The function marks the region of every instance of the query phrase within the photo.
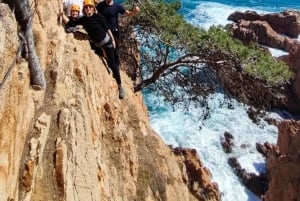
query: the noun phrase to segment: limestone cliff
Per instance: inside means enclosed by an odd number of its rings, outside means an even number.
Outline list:
[[[0,97],[0,200],[12,200],[85,201],[126,200],[130,201],[155,200],[183,201],[194,200],[221,200],[216,183],[211,183],[209,171],[201,163],[194,151],[189,154],[179,154],[163,143],[160,137],[152,130],[148,120],[147,111],[141,94],[132,92],[132,82],[122,70],[121,74],[126,92],[125,100],[119,100],[115,81],[105,66],[105,62],[91,51],[88,41],[79,35],[66,34],[62,26],[56,24],[56,14],[59,8],[56,0],[40,0],[37,8],[33,23],[36,48],[47,79],[47,87],[45,91],[37,91],[32,89],[29,83],[28,64],[25,59],[18,58],[1,90]],[[18,45],[17,23],[13,14],[6,4],[0,3],[0,61],[1,65],[0,74],[2,80],[14,60]]]

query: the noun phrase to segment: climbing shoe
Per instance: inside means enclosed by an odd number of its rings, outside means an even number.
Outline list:
[[[124,88],[120,85],[118,85],[119,95],[119,99],[123,99],[125,96],[125,92]]]

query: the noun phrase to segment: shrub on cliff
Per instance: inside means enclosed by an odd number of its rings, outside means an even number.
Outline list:
[[[276,89],[288,83],[293,75],[285,64],[274,60],[271,55],[256,44],[252,44],[246,46],[238,40],[232,37],[229,30],[225,27],[219,26],[212,26],[208,31],[188,23],[178,11],[181,7],[180,2],[174,2],[168,3],[164,1],[156,0],[142,0],[138,1],[141,11],[137,17],[132,18],[130,22],[134,25],[140,44],[140,51],[141,80],[135,87],[135,92],[151,85],[156,91],[160,91],[171,104],[188,100],[199,101],[203,106],[207,105],[207,96],[212,93],[223,88],[227,92],[229,96],[233,95],[238,98],[243,97],[247,97],[239,100],[265,109],[270,108],[277,101],[278,93],[272,93],[271,88]],[[242,81],[236,79],[240,77],[247,77],[247,85],[254,83],[261,90],[250,91],[254,88],[250,86],[245,87],[242,91],[229,89],[228,87],[232,87],[241,88]],[[250,96],[265,97],[265,100],[260,98],[257,102],[255,98]],[[129,1],[132,5],[135,1]],[[243,93],[242,97],[239,93]]]

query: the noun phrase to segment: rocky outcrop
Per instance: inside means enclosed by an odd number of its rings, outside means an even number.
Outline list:
[[[287,10],[280,13],[276,13],[260,14],[254,11],[249,11],[243,12],[237,11],[233,13],[228,16],[228,20],[231,20],[236,23],[239,23],[240,20],[251,21],[264,21],[270,25],[275,32],[286,35],[290,37],[295,38],[300,34],[300,12],[296,10]]]
[[[300,145],[300,121],[287,120],[280,123],[278,127],[279,131],[277,145],[266,142],[263,144],[257,143],[256,146],[257,151],[266,157],[266,173],[260,173],[259,175],[247,172],[240,164],[236,157],[229,158],[228,162],[237,176],[246,187],[258,196],[262,198],[263,201],[294,201],[300,199]]]
[[[237,11],[229,16],[228,19],[234,22],[231,26],[234,36],[247,43],[253,42],[268,46],[274,48],[281,49],[288,52],[290,54],[288,56],[284,56],[283,59],[291,68],[296,73],[299,65],[300,65],[300,61],[296,56],[300,50],[300,42],[294,39],[300,34],[300,12],[288,10],[281,13],[262,14],[258,14],[254,11],[247,11],[243,13],[238,11]]]
[[[291,201],[298,200],[300,197],[300,138],[300,122],[290,120],[282,122],[279,126],[279,134],[277,144],[277,146],[273,146],[267,153],[267,171],[269,183],[269,187],[267,192],[263,199],[265,201]]]
[[[23,59],[19,59],[1,90],[0,97],[0,200],[24,200],[71,201],[78,200],[83,201],[128,200],[162,200],[171,201],[220,200],[217,186],[210,182],[210,174],[199,161],[191,163],[173,153],[172,149],[163,143],[162,139],[151,129],[146,108],[141,94],[132,92],[132,82],[122,70],[121,74],[127,95],[123,101],[118,99],[117,86],[111,74],[107,71],[105,62],[90,50],[89,42],[79,34],[66,34],[61,26],[57,25],[56,19],[57,1],[52,0],[48,1],[43,0],[38,2],[36,13],[33,23],[35,42],[40,60],[45,72],[47,83],[46,91],[36,91],[31,88],[28,70],[28,63]],[[13,60],[18,47],[17,24],[7,5],[0,3],[0,57],[1,65],[0,74],[2,80]],[[190,175],[195,175],[194,184],[200,185],[196,188],[189,183]]]
[[[21,164],[21,158],[25,145],[25,139],[27,135],[28,129],[35,112],[35,106],[37,106],[42,98],[43,93],[33,91],[28,87],[23,87],[29,85],[28,70],[26,63],[20,60],[17,66],[13,68],[11,73],[4,82],[4,77],[9,70],[18,48],[17,25],[14,16],[7,6],[0,3],[0,61],[1,65],[0,72],[1,81],[0,98],[0,200],[11,200],[7,198],[14,198],[18,191],[19,181],[19,168],[25,164]]]
[[[200,200],[207,200],[208,197],[210,201],[212,198],[217,198],[221,200],[221,195],[218,190],[218,186],[217,183],[212,183],[210,177],[212,176],[210,172],[207,168],[203,166],[197,153],[195,149],[179,148],[174,148],[173,151],[178,157],[181,162],[182,160],[184,164],[186,169],[187,174],[185,176],[184,174],[184,179],[193,195]],[[202,190],[205,189],[204,191]]]
[[[300,73],[299,69],[300,63],[300,59],[298,55],[300,54],[300,42],[295,39],[300,33],[300,11],[288,10],[280,13],[258,14],[254,11],[247,11],[243,13],[238,11],[230,15],[227,19],[234,21],[231,27],[233,35],[237,38],[248,44],[248,43],[253,42],[270,47],[284,50],[288,52],[288,55],[281,56],[278,58],[286,63],[295,74],[295,78],[292,82],[290,89],[286,93],[288,96],[288,101],[284,107],[292,113],[300,114],[300,92],[299,85]]]
[[[267,178],[265,174],[263,173],[259,173],[261,174],[257,175],[253,173],[249,173],[243,168],[242,168],[240,164],[236,158],[232,157],[233,158],[229,158],[228,161],[229,164],[232,168],[234,172],[240,179],[243,184],[250,190],[259,197],[260,197],[265,194],[266,191],[268,186]]]
[[[221,137],[221,144],[225,153],[232,153],[232,151],[234,144],[234,138],[232,134],[226,131],[224,134],[224,137]]]
[[[240,20],[239,23],[236,23],[232,25],[232,27],[233,33],[235,37],[240,39],[245,42],[248,43],[252,42],[257,43],[278,49],[281,49],[288,52],[295,52],[300,46],[300,42],[298,41],[282,35],[280,35],[275,31],[272,28],[266,21],[261,21],[257,20],[253,21]]]
[[[240,180],[248,189],[259,197],[260,197],[265,194],[266,191],[268,187],[268,183],[267,178],[265,173],[261,173],[258,175],[254,173],[248,172],[241,166],[237,158],[235,157],[229,157],[228,162],[232,169],[235,174]],[[232,134],[228,132],[224,132],[224,139],[222,136],[221,140],[221,144],[225,153],[231,153],[234,146],[234,138]],[[261,153],[267,153],[268,145],[266,142],[265,145],[256,144],[257,150]],[[242,147],[240,148],[246,148],[247,146],[248,145],[244,144],[240,146]]]

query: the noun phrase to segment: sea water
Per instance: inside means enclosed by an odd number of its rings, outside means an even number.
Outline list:
[[[269,124],[262,119],[259,124],[253,123],[247,114],[248,106],[234,100],[230,103],[234,108],[229,107],[224,101],[224,97],[222,93],[212,94],[209,102],[211,113],[209,118],[205,120],[201,117],[203,111],[201,107],[195,107],[191,106],[187,111],[185,107],[179,104],[173,108],[155,93],[151,93],[145,91],[144,96],[149,112],[151,124],[155,131],[161,136],[165,143],[171,145],[196,149],[204,166],[208,167],[212,174],[212,181],[217,182],[222,195],[222,201],[258,201],[261,199],[255,195],[242,185],[239,179],[233,172],[227,161],[231,157],[236,157],[246,171],[258,174],[265,171],[265,159],[256,149],[256,143],[263,143],[265,142],[276,143],[278,131],[277,127]],[[279,12],[288,9],[296,9],[300,10],[300,0],[250,0],[246,1],[238,0],[220,0],[210,1],[188,0],[182,0],[182,7],[179,12],[184,15],[185,19],[190,23],[207,29],[212,25],[220,24],[225,25],[232,22],[226,20],[228,16],[235,11],[239,11],[254,10],[259,13]],[[232,153],[227,154],[223,151],[220,141],[226,131],[230,133],[234,136],[234,147]],[[281,111],[269,113],[269,116],[278,120],[291,117],[288,113]],[[278,56],[286,53],[275,49],[270,49],[273,55]]]

